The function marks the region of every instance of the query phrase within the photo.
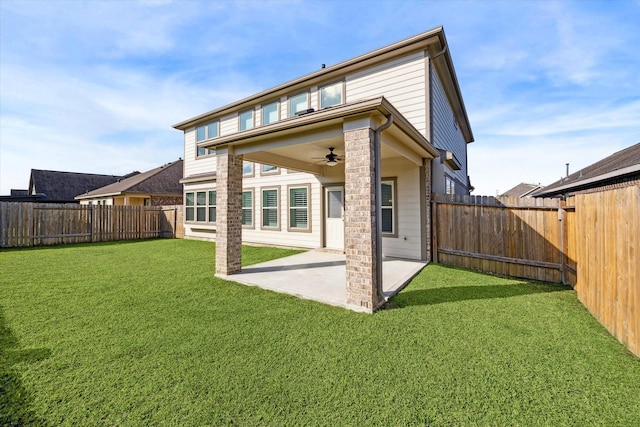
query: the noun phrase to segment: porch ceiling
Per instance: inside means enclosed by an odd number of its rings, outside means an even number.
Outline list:
[[[348,118],[368,115],[377,126],[385,122],[387,117],[393,117],[393,125],[382,134],[381,154],[382,160],[400,157],[404,157],[417,164],[421,164],[421,158],[436,158],[440,153],[385,99],[382,97],[371,100],[361,101],[327,109],[238,133],[200,143],[199,147],[212,148],[232,145],[236,154],[242,154],[246,160],[322,175],[328,173],[331,167],[326,166],[325,159],[330,147],[334,147],[334,153],[343,159],[344,155],[344,136],[343,121]]]

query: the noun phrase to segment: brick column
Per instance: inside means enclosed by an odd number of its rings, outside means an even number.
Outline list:
[[[241,271],[241,249],[242,227],[241,219],[242,211],[242,167],[243,159],[242,155],[234,155],[232,148],[218,148],[216,152],[217,169],[216,198],[217,207],[216,228],[216,274],[227,275]]]
[[[374,167],[376,163],[374,145],[374,131],[369,128],[349,130],[344,132],[345,148],[345,239],[347,304],[372,312],[381,301],[377,291],[379,278],[377,264],[376,245],[377,222],[376,213],[376,191]]]

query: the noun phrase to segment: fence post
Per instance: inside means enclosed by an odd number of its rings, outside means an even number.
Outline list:
[[[431,212],[432,210],[432,259],[434,263],[438,263],[438,230],[437,203],[435,195],[432,195],[432,207]]]
[[[565,240],[567,235],[566,224],[566,212],[563,207],[567,206],[565,200],[561,201],[558,209],[558,213],[559,229],[560,237],[561,267],[561,280],[562,284],[567,285],[566,270],[566,248],[567,246]]]

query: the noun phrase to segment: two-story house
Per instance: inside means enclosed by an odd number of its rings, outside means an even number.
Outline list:
[[[384,256],[430,260],[430,196],[432,192],[469,194],[466,144],[474,140],[443,29],[440,27],[326,68],[176,124],[174,128],[184,131],[184,165],[185,237],[216,240],[216,266],[218,274],[227,275],[240,270],[240,242],[344,251],[346,257],[348,294],[352,304],[372,309],[380,302],[376,292],[380,279],[380,259]]]

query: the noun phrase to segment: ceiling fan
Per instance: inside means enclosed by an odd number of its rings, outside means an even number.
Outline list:
[[[342,159],[338,154],[334,153],[334,147],[329,147],[329,154],[328,154],[322,158],[313,158],[316,159],[320,159],[323,161],[325,161],[327,166],[334,166],[338,164],[338,162],[342,160]],[[320,162],[315,162],[318,163]]]

